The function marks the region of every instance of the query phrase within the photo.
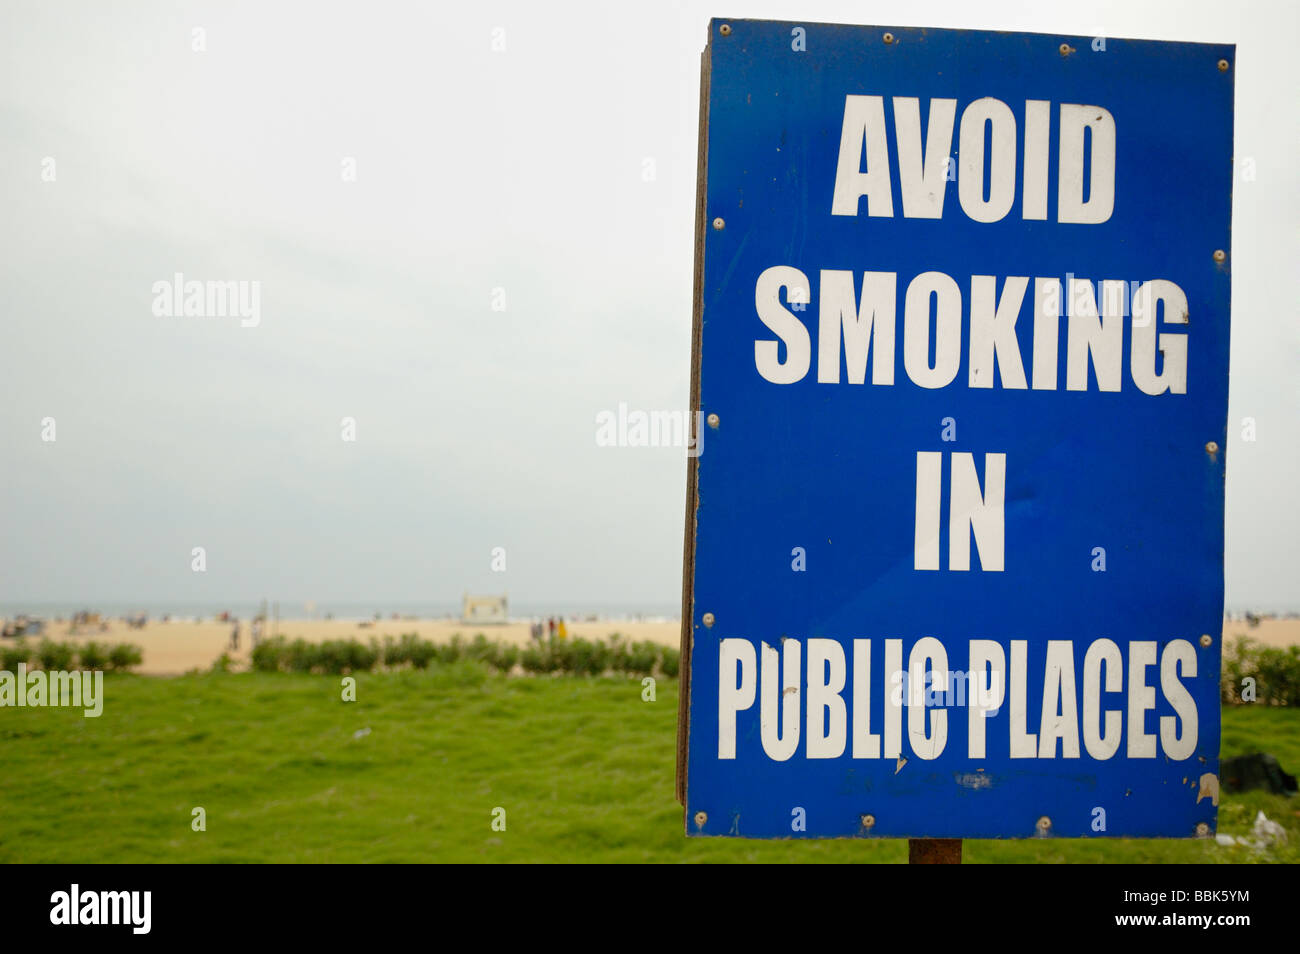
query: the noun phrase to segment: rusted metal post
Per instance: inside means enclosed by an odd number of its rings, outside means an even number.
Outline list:
[[[909,839],[909,864],[960,864],[962,860],[962,839]]]

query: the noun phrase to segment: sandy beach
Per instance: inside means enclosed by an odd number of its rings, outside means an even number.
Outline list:
[[[119,619],[106,621],[107,628],[83,627],[75,634],[69,634],[69,622],[47,622],[45,634],[54,639],[81,642],[92,640],[109,643],[130,642],[144,649],[144,661],[135,671],[150,675],[176,675],[195,669],[207,669],[226,651],[238,668],[247,665],[249,650],[249,620],[242,620],[239,651],[229,651],[231,624],[212,620],[149,621],[142,629],[131,628]],[[529,642],[529,622],[520,621],[496,625],[468,624],[452,619],[402,619],[369,621],[341,620],[280,620],[278,633],[290,639],[301,638],[313,641],[354,638],[364,641],[409,633],[437,642],[447,641],[457,634],[468,640],[481,631],[489,639],[522,645]],[[605,638],[616,632],[633,640],[647,640],[676,647],[680,639],[680,624],[676,620],[645,622],[617,620],[567,621],[569,635],[590,639]],[[1300,619],[1265,618],[1254,627],[1244,620],[1225,621],[1223,634],[1229,643],[1242,635],[1268,646],[1300,645]],[[267,635],[273,635],[274,622],[268,626]]]
[[[1300,644],[1300,618],[1264,618],[1254,627],[1244,620],[1225,621],[1223,633],[1225,639],[1230,646],[1238,636],[1244,636],[1264,646],[1283,647]]]

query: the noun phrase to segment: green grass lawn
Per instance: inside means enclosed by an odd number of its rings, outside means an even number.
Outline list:
[[[103,716],[86,720],[79,709],[0,709],[0,862],[105,862],[754,861],[905,862],[905,841],[825,840],[762,842],[727,839],[685,839],[673,785],[677,682],[660,679],[657,702],[643,702],[635,679],[503,678],[461,662],[442,671],[359,674],[356,703],[342,703],[338,677],[258,673],[194,675],[170,679],[117,675],[106,676]],[[1288,845],[1262,853],[1200,841],[1094,840],[966,841],[969,862],[1164,862],[1300,860],[1300,799],[1256,794],[1224,797],[1220,807],[1220,831],[1246,835],[1259,808],[1289,829]],[[1224,756],[1259,750],[1273,752],[1292,773],[1300,767],[1300,710],[1246,706],[1224,711]],[[195,806],[206,810],[206,832],[190,830]],[[495,807],[506,808],[506,832],[490,829]]]

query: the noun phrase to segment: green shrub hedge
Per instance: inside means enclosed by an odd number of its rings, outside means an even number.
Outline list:
[[[0,644],[0,670],[15,672],[19,663],[49,671],[94,670],[126,671],[142,663],[143,651],[137,646],[125,643],[110,646],[92,641],[80,647],[73,643],[53,641],[47,638],[34,647],[21,639],[16,642]]]
[[[31,655],[31,649],[24,640],[20,639],[13,644],[7,642],[0,643],[0,670],[12,672],[16,672],[18,664],[27,662]]]
[[[395,656],[390,660],[373,640],[368,644],[353,640],[330,640],[314,644],[301,639],[290,642],[283,637],[260,642],[252,651],[251,658],[253,668],[260,671],[282,671],[339,674],[370,670],[383,658],[386,664],[395,665],[398,661]]]
[[[78,653],[79,668],[87,670],[101,670],[106,668],[109,658],[109,648],[91,640],[81,647]]]
[[[313,644],[301,639],[289,641],[284,637],[264,641],[252,650],[252,667],[259,671],[312,672],[338,674],[369,670],[376,667],[425,669],[434,664],[444,668],[466,661],[500,672],[511,672],[518,664],[525,672],[537,674],[558,673],[592,676],[608,673],[646,676],[655,673],[667,677],[676,677],[680,668],[679,650],[649,642],[629,642],[616,635],[605,641],[576,638],[519,646],[488,640],[482,633],[467,642],[457,634],[448,641],[436,644],[409,633],[395,639],[386,636],[381,645],[373,640],[367,645],[355,640],[336,640]]]
[[[1293,645],[1285,648],[1263,647],[1244,636],[1237,638],[1233,645],[1225,649],[1222,666],[1221,695],[1224,704],[1234,705],[1252,702],[1280,706],[1300,706],[1300,646]],[[1242,699],[1247,677],[1254,680],[1254,699]]]
[[[132,644],[123,643],[113,646],[109,654],[109,665],[113,670],[124,671],[141,664],[143,659],[143,652],[141,648]]]

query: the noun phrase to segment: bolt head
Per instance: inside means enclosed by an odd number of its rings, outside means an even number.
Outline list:
[[[884,33],[882,38],[884,43],[888,45],[893,43],[895,38],[893,34],[889,32]]]
[[[1051,819],[1047,816],[1042,816],[1037,821],[1036,826],[1039,832],[1048,832],[1051,828]]]
[[[712,627],[715,622],[715,618],[714,614],[710,612],[703,613],[702,622],[707,627]]]
[[[1206,452],[1212,455],[1217,453],[1219,449],[1219,445],[1214,441],[1209,441],[1205,446]]]
[[[1226,253],[1222,250],[1215,250],[1213,254],[1213,258],[1215,262],[1220,263],[1224,262],[1226,259]]]
[[[722,230],[725,226],[724,220],[720,217],[716,217],[712,223],[712,227],[716,230]]]
[[[1213,641],[1211,636],[1208,634],[1202,634],[1200,638],[1200,645],[1207,648],[1211,646]]]
[[[1225,59],[1220,59],[1218,62],[1218,70],[1221,72],[1226,72],[1229,68],[1229,62]]]
[[[1209,833],[1209,827],[1207,823],[1203,822],[1197,824],[1196,831],[1197,836],[1202,837],[1206,837]]]
[[[723,36],[728,36],[731,34],[732,30],[731,26],[728,24],[722,24],[719,29],[720,34]]]
[[[863,814],[861,817],[861,823],[864,828],[870,828],[874,827],[876,821],[874,815],[870,814]]]
[[[1073,49],[1066,43],[1061,43],[1058,48],[1060,55],[1064,56],[1069,54]]]
[[[706,419],[707,423],[710,428],[716,429],[719,427],[720,421],[718,414],[714,413],[710,413]]]
[[[702,828],[707,821],[707,814],[703,811],[697,811],[694,816],[694,819],[696,826]]]

